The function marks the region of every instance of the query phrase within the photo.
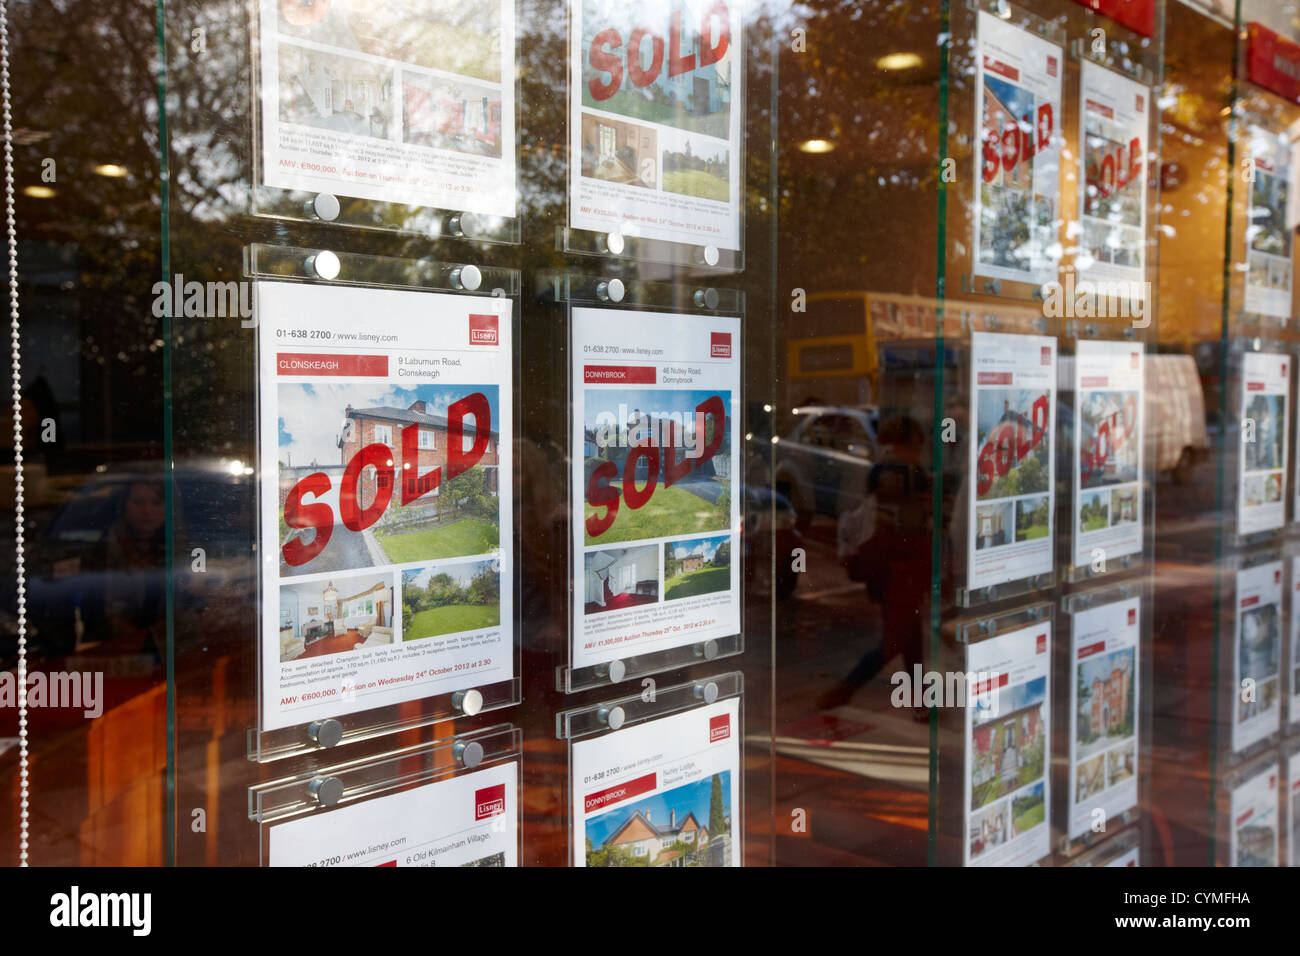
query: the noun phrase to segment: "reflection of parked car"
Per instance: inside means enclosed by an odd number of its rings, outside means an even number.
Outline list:
[[[841,511],[855,508],[865,493],[867,475],[878,456],[876,437],[878,413],[874,407],[803,406],[792,410],[797,421],[788,436],[775,441],[775,486],[791,500],[802,529],[818,513],[836,518]]]
[[[48,522],[33,549],[28,574],[28,601],[35,654],[62,656],[111,638],[115,627],[145,634],[165,623],[165,538],[170,529],[177,567],[186,570],[177,580],[177,602],[201,605],[206,590],[244,587],[250,599],[256,590],[236,582],[253,574],[253,504],[251,468],[215,465],[178,464],[172,474],[176,521],[171,529],[161,528],[132,544],[128,541],[132,507],[142,507],[163,516],[161,471],[133,468],[98,474],[86,480]],[[194,567],[194,548],[202,548],[203,575],[189,573]],[[140,488],[148,489],[143,505],[132,505],[131,496]]]

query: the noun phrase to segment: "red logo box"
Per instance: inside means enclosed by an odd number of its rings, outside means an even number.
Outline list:
[[[1043,346],[1041,350],[1041,364],[1045,366],[1051,364],[1052,350],[1051,346]]]
[[[1047,637],[1045,633],[1036,636],[1036,654],[1040,654],[1046,652],[1047,648]]]
[[[505,813],[505,784],[504,783],[477,790],[475,796],[475,821]]]
[[[711,335],[711,346],[710,357],[715,358],[732,358],[731,333],[719,332],[713,332]]]
[[[1136,623],[1136,608],[1130,608],[1127,612],[1127,623],[1130,627]]]
[[[711,743],[730,738],[730,714],[723,714],[710,718],[709,725],[709,742]]]
[[[469,323],[469,344],[476,345],[495,346],[499,345],[498,316],[487,314],[472,314],[468,315]]]

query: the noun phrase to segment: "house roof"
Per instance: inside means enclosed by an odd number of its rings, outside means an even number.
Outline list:
[[[609,845],[619,842],[619,838],[628,827],[638,820],[657,836],[661,837],[678,835],[685,828],[688,820],[694,822],[696,830],[705,830],[694,817],[693,813],[689,812],[683,817],[677,820],[675,824],[655,824],[645,817],[644,813],[639,810],[624,821],[606,840],[604,845]]]
[[[446,430],[448,426],[446,417],[390,406],[380,406],[357,408],[349,405],[344,417],[369,418],[405,424],[419,424]],[[475,424],[471,421],[465,421],[464,430],[466,434],[475,434]],[[493,431],[489,434],[495,437],[497,432]]]

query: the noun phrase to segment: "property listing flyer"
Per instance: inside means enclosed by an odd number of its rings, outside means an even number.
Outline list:
[[[720,867],[741,865],[739,698],[732,698],[573,743],[571,761],[573,805],[573,866],[697,866]]]
[[[1236,573],[1236,603],[1233,651],[1233,681],[1228,690],[1232,695],[1232,749],[1239,752],[1278,731],[1280,727],[1280,647],[1282,639],[1282,562],[1276,561],[1241,570]]]
[[[1128,342],[1082,339],[1078,343],[1074,364],[1075,417],[1074,432],[1078,439],[1074,463],[1073,565],[1079,566],[1141,552],[1143,523],[1142,506],[1144,359],[1142,345]]]
[[[739,451],[740,318],[575,308],[572,313],[572,500],[575,591],[571,663],[574,669],[740,633],[739,494],[735,457]]]
[[[1243,357],[1241,442],[1238,473],[1238,533],[1244,535],[1281,527],[1285,520],[1284,490],[1287,483],[1289,380],[1290,356],[1278,353],[1246,352]]]
[[[1250,187],[1249,211],[1246,228],[1246,280],[1244,309],[1249,312],[1286,318],[1290,316],[1292,299],[1292,238],[1288,215],[1291,154],[1287,136],[1252,125],[1247,132],[1249,155],[1253,163],[1253,180]]]
[[[512,529],[512,301],[506,298],[267,281],[258,284],[262,579],[262,729],[268,730],[513,679]]]
[[[741,0],[575,0],[570,9],[570,225],[574,228],[733,250],[739,250],[741,233],[744,58]]]
[[[1288,815],[1288,831],[1289,837],[1288,866],[1300,868],[1300,752],[1293,752],[1288,759],[1288,773],[1285,805]]]
[[[269,826],[265,856],[270,866],[299,867],[414,867],[517,866],[519,804],[517,798],[518,762],[511,761],[403,791]]]
[[[1145,145],[1148,136],[1150,88],[1084,59],[1081,68],[1080,114],[1083,126],[1081,133],[1083,175],[1079,179],[1080,248],[1075,267],[1081,279],[1127,284],[1130,289],[1141,290],[1145,275],[1144,260],[1146,206]]]
[[[991,866],[1026,866],[1050,854],[1050,671],[1051,623],[1043,622],[969,645],[967,649],[967,672],[980,675],[980,681],[970,687],[965,719],[965,771],[963,775],[966,839],[963,845],[964,865]]]
[[[260,0],[260,79],[262,177],[265,185],[499,216],[515,216],[515,7],[509,0]]]
[[[1275,762],[1268,764],[1233,788],[1230,795],[1230,865],[1236,867],[1274,867],[1278,865],[1278,846],[1279,842],[1278,787],[1279,765]]]
[[[1056,340],[1052,337],[988,333],[972,334],[972,402],[977,440],[970,445],[969,473],[974,476],[975,494],[969,496],[968,588],[972,590],[1051,571],[1053,564],[1054,470],[1053,437],[1055,433],[1056,385]]]
[[[981,10],[978,21],[977,114],[980,147],[975,153],[974,275],[1040,284],[1056,279],[1061,247],[1058,238],[1061,135],[1060,130],[1063,48]]]
[[[1089,832],[1095,822],[1094,811],[1101,808],[1106,822],[1137,805],[1137,776],[1139,753],[1137,717],[1139,712],[1138,657],[1141,612],[1140,599],[1136,597],[1079,611],[1072,615],[1071,667],[1069,836],[1072,840]]]
[[[1291,594],[1290,613],[1288,621],[1289,635],[1289,654],[1286,665],[1290,668],[1290,696],[1288,712],[1289,723],[1294,726],[1300,725],[1300,557],[1290,559],[1291,573],[1290,580]]]

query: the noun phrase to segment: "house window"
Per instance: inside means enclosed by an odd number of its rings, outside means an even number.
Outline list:
[[[435,441],[436,434],[434,430],[421,428],[418,432],[418,448],[422,450],[433,450],[436,448]]]
[[[600,158],[603,160],[615,158],[616,140],[616,130],[611,126],[602,125],[599,125],[600,149]]]
[[[389,425],[379,425],[377,424],[373,426],[373,442],[381,443],[392,446],[392,427]]]

